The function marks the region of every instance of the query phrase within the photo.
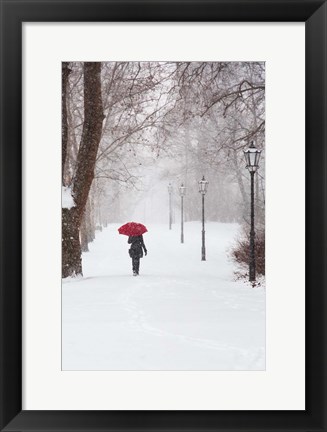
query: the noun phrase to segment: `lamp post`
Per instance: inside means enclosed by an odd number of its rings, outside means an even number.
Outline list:
[[[204,198],[207,191],[208,184],[209,182],[205,179],[204,175],[202,179],[202,180],[199,181],[199,192],[201,193],[202,197],[202,243],[201,256],[201,260],[204,261],[206,260],[205,239],[205,221],[204,202]]]
[[[169,230],[173,229],[172,228],[172,186],[170,182],[168,186],[169,200]]]
[[[255,240],[254,217],[254,175],[259,167],[259,162],[261,154],[261,150],[258,150],[255,146],[253,141],[248,149],[244,150],[244,154],[246,162],[246,167],[250,173],[251,179],[251,217],[250,240],[250,248],[249,271],[249,281],[254,282],[256,278],[256,273],[255,250]]]
[[[181,243],[184,243],[184,218],[183,199],[185,195],[186,189],[186,188],[182,183],[179,189],[181,198]]]

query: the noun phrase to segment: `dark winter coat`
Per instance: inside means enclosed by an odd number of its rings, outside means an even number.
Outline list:
[[[143,249],[145,253],[145,255],[147,254],[147,250],[144,243],[142,234],[141,236],[130,236],[128,239],[128,243],[132,245],[131,246],[129,250],[129,255],[133,258],[134,256],[134,258],[138,257],[139,258],[143,257]]]

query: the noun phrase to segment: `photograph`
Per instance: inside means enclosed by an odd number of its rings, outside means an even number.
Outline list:
[[[0,314],[0,432],[77,432],[177,432],[327,432],[326,285],[326,128],[327,0],[209,0],[99,0],[0,0],[1,33],[0,110],[1,183]]]
[[[61,63],[62,186],[62,279],[61,294],[62,316],[61,367],[63,371],[152,371],[253,371],[266,369],[265,206],[265,61],[99,61],[95,62],[67,61]]]

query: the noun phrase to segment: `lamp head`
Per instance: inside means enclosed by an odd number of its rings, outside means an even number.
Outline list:
[[[199,183],[198,181],[199,187],[199,192],[204,195],[205,195],[207,191],[209,181],[208,183],[207,179],[206,181],[204,175],[201,181],[200,179]]]
[[[180,187],[179,186],[180,196],[185,196],[186,190],[186,188],[183,183],[182,183]]]
[[[261,150],[259,150],[255,147],[254,142],[253,140],[249,146],[250,147],[244,150],[244,154],[246,162],[246,167],[249,171],[250,172],[255,172],[259,167],[259,162],[261,154]]]

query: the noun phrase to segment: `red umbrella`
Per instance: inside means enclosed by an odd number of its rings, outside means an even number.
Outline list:
[[[124,235],[131,236],[139,236],[147,232],[148,231],[146,227],[143,224],[134,222],[129,222],[123,225],[118,229],[119,233]]]

